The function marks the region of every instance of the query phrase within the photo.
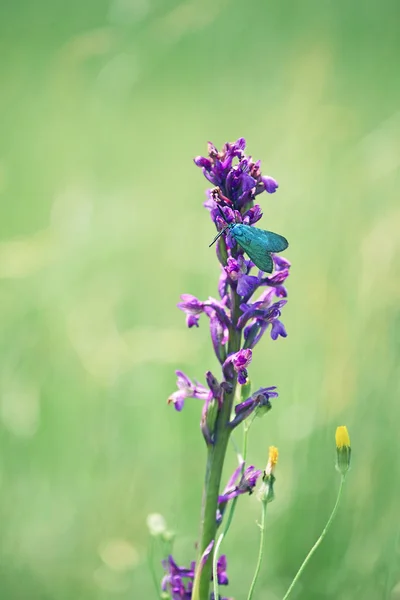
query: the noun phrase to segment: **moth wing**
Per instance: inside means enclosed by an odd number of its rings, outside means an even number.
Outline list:
[[[273,269],[273,262],[270,252],[280,252],[286,249],[288,245],[287,239],[278,234],[242,224],[237,224],[231,229],[231,233],[238,243],[246,252],[255,265],[264,272],[272,273]]]
[[[263,271],[271,273],[273,269],[273,263],[269,248],[266,243],[265,236],[259,234],[264,234],[264,231],[253,227],[240,224],[238,224],[233,228],[231,229],[231,233],[241,247],[245,250],[249,257],[257,267]]]
[[[285,237],[282,236],[273,232],[268,231],[264,230],[257,230],[261,241],[261,238],[264,242],[266,250],[270,252],[281,252],[285,250],[288,246],[288,242]]]
[[[273,261],[270,253],[265,251],[265,249],[250,247],[252,248],[246,249],[247,254],[254,264],[261,270],[268,273],[272,273],[273,269]]]

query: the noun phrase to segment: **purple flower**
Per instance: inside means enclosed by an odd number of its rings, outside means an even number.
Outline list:
[[[204,303],[200,301],[194,296],[190,294],[182,294],[181,297],[182,302],[178,303],[177,307],[187,314],[186,322],[188,327],[190,328],[194,326],[198,327],[198,322],[200,314],[204,311]]]
[[[250,363],[252,359],[252,349],[242,349],[237,352],[230,355],[226,360],[223,365],[223,371],[226,378],[231,378],[231,374],[230,369],[232,364],[234,370],[237,374],[239,383],[242,384],[246,383],[247,379],[247,367]]]
[[[241,275],[247,273],[248,269],[247,264],[243,256],[244,255],[240,255],[236,258],[231,257],[233,256],[229,256],[227,260],[227,264],[225,268],[226,273],[232,281],[237,281]]]
[[[190,569],[178,566],[170,554],[167,560],[162,561],[163,566],[166,573],[162,579],[161,588],[163,592],[170,592],[173,600],[190,600],[192,592],[192,584],[194,577],[195,562],[192,562]]]
[[[282,256],[276,255],[278,254],[273,254],[273,262],[274,260],[276,270],[279,271],[283,269],[290,269],[291,265],[290,261],[286,259]]]
[[[207,316],[213,316],[215,312],[215,314],[221,322],[223,324],[228,328],[232,325],[229,317],[226,311],[226,306],[224,300],[219,301],[209,296],[209,300],[204,303],[204,311]]]
[[[259,221],[262,217],[262,211],[260,206],[259,205],[255,205],[252,207],[244,213],[243,218],[243,223],[247,225],[252,225]]]
[[[226,571],[227,566],[227,562],[226,555],[221,555],[217,562],[217,576],[218,584],[221,585],[228,585],[229,582],[228,577]]]
[[[239,372],[247,367],[250,363],[252,358],[252,354],[251,350],[240,350],[240,351],[233,355],[232,358],[233,365],[236,371]]]
[[[225,204],[232,204],[239,211],[248,204],[253,202],[255,196],[263,192],[274,193],[279,185],[272,177],[261,177],[260,161],[253,162],[251,157],[244,155],[246,143],[245,138],[239,138],[235,143],[226,143],[220,152],[212,143],[208,143],[208,157],[197,156],[194,160],[195,164],[202,169],[204,177],[214,185],[218,187],[218,197]],[[211,211],[214,222],[216,217],[215,206],[209,202],[212,196],[210,194],[206,207]],[[217,200],[214,194],[213,199]]]
[[[178,390],[173,393],[168,399],[168,404],[173,403],[176,410],[181,411],[184,405],[185,398],[197,398],[205,401],[209,399],[211,395],[209,390],[202,385],[197,383],[193,383],[182,371],[176,370],[177,380],[177,384]]]
[[[227,296],[220,301],[210,297],[208,301],[203,302],[191,294],[181,294],[181,301],[177,306],[187,315],[186,320],[188,327],[197,326],[200,314],[204,313],[210,318],[210,329],[212,341],[216,355],[222,364],[226,357],[225,345],[228,340],[228,330],[231,325],[229,317],[226,311],[226,306]]]
[[[240,307],[243,313],[238,321],[238,327],[242,329],[250,319],[257,319],[267,323],[271,323],[281,315],[280,309],[286,304],[287,300],[280,300],[271,305],[263,301],[259,301],[251,304],[241,304]]]
[[[277,340],[279,336],[283,337],[287,337],[287,333],[285,328],[282,322],[277,319],[274,319],[271,324],[271,330],[270,335],[273,340]]]
[[[262,285],[266,285],[274,289],[275,296],[283,298],[287,297],[287,291],[283,284],[286,280],[289,275],[290,262],[283,259],[282,261],[277,255],[273,255],[273,259],[275,264],[276,269],[274,273],[270,276],[262,280]]]
[[[268,286],[273,287],[277,287],[281,286],[284,281],[286,280],[289,275],[289,270],[288,268],[284,268],[284,269],[276,271],[274,274],[269,277],[266,278],[265,282]]]
[[[241,476],[243,462],[234,472],[223,493],[218,499],[218,503],[221,504],[225,503],[234,498],[242,494],[248,493],[251,494],[257,482],[258,477],[261,475],[262,471],[258,470],[253,466],[247,467]],[[238,479],[240,475],[240,479],[237,485],[235,483]]]
[[[262,278],[262,273],[260,270],[258,276],[254,276],[248,274],[253,265],[253,264],[250,260],[246,260],[242,254],[241,254],[236,258],[229,256],[227,260],[227,264],[224,269],[227,275],[232,282],[237,282],[236,290],[239,295],[245,297],[250,297],[260,285],[264,285]]]
[[[162,580],[161,587],[162,591],[170,593],[173,600],[191,600],[196,563],[192,562],[190,568],[179,567],[170,554],[167,559],[162,561],[165,574]],[[219,585],[228,585],[227,566],[226,555],[221,555],[217,562],[217,577]],[[200,567],[202,569],[210,554],[214,545],[213,540],[206,549],[201,558]],[[213,598],[213,594],[211,594],[210,599]]]
[[[240,423],[244,421],[255,409],[260,410],[263,412],[268,412],[272,407],[269,399],[278,397],[278,392],[276,392],[276,385],[264,388],[260,388],[246,400],[240,403],[235,406],[235,417],[230,424],[232,428],[236,427]]]

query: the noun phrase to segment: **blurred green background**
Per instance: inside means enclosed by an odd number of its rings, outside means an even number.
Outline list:
[[[0,598],[7,600],[125,600],[157,597],[146,566],[148,513],[161,512],[178,535],[174,555],[181,565],[194,558],[206,451],[199,431],[200,403],[190,400],[180,415],[165,403],[174,389],[176,367],[202,381],[207,368],[218,374],[205,319],[198,330],[187,330],[176,304],[181,293],[216,297],[218,270],[214,252],[207,248],[215,230],[202,204],[207,183],[191,159],[205,152],[209,138],[219,147],[244,135],[248,152],[281,184],[277,195],[259,197],[264,210],[263,226],[288,236],[292,271],[283,319],[290,336],[273,343],[267,336],[257,348],[249,371],[254,386],[277,385],[281,394],[270,414],[254,424],[249,449],[249,461],[263,469],[271,443],[280,448],[275,501],[269,508],[266,553],[255,599],[279,600],[322,528],[334,502],[339,479],[335,469],[335,426],[347,424],[352,439],[353,465],[336,523],[302,578],[293,599],[400,598],[399,485],[400,233],[399,178],[400,152],[399,4],[393,1],[279,2],[120,0],[5,2],[0,3],[0,195],[1,356],[0,409]],[[257,557],[259,505],[255,496],[243,497],[224,549],[227,554],[231,597],[245,599]],[[236,461],[231,451],[226,476]]]

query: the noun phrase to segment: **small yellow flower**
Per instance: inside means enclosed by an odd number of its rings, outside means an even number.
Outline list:
[[[265,471],[265,476],[269,476],[273,473],[278,460],[278,451],[277,447],[273,446],[269,446],[269,457],[267,465]]]
[[[263,474],[263,482],[260,489],[259,496],[260,500],[264,503],[271,502],[274,498],[274,489],[273,489],[275,481],[274,471],[278,460],[278,449],[273,446],[269,446],[269,455],[268,462]]]
[[[337,451],[337,459],[336,468],[342,475],[346,474],[350,467],[351,450],[349,433],[346,426],[339,426],[336,430],[336,435],[335,435]]]

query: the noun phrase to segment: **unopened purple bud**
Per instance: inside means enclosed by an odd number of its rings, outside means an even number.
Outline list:
[[[232,144],[232,150],[234,153],[240,150],[241,151],[245,150],[246,145],[246,141],[245,138],[241,137]]]
[[[226,357],[226,350],[225,346],[228,340],[229,334],[228,329],[225,324],[221,322],[221,321],[216,314],[210,316],[210,329],[211,337],[215,353],[217,357],[221,364],[225,361]]]
[[[196,156],[198,157],[194,158],[194,164],[195,162],[196,166],[201,167],[207,170],[208,171],[210,171],[212,167],[212,163],[210,159],[200,156]]]
[[[219,294],[222,300],[227,294],[228,290],[228,283],[227,274],[224,268],[222,268],[221,273],[218,284],[218,288]]]
[[[255,320],[250,326],[245,327],[244,332],[244,337],[245,341],[244,344],[244,348],[254,348],[255,346],[260,340],[269,324],[262,321]]]
[[[225,381],[221,383],[221,386],[225,393],[230,394],[233,392],[233,388],[232,384],[226,381]]]
[[[227,566],[227,562],[226,557],[225,555],[221,555],[217,562],[217,577],[219,585],[228,585],[229,581],[228,582],[228,577],[226,572]]]
[[[208,153],[211,159],[212,158],[218,158],[219,154],[217,149],[212,142],[208,142],[207,147],[208,145]]]
[[[218,401],[213,398],[205,402],[203,406],[201,419],[200,423],[200,427],[207,446],[213,445],[214,437],[215,425],[219,410],[219,405]]]
[[[263,176],[262,179],[266,192],[271,193],[269,194],[275,193],[278,187],[278,182],[273,178],[269,176]]]
[[[212,394],[212,397],[220,401],[222,390],[221,386],[216,378],[211,372],[212,371],[207,371],[206,375],[206,379],[208,387],[209,387]]]

